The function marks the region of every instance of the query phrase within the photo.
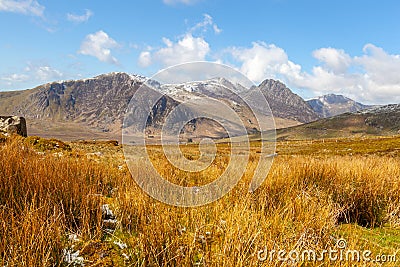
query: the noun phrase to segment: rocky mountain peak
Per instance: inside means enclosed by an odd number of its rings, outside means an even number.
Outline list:
[[[331,94],[327,94],[327,95],[322,96],[317,99],[319,99],[324,101],[330,104],[345,103],[353,100],[342,95]]]
[[[331,94],[327,94],[307,101],[309,105],[313,108],[314,111],[322,117],[330,117],[344,113],[351,112],[355,112],[361,110],[368,109],[374,106],[370,106],[362,104],[342,95]]]
[[[144,82],[148,79],[145,77],[140,75],[134,74],[130,74],[123,72],[109,72],[111,73],[101,74],[99,75],[94,77],[94,78],[85,79],[83,80],[96,79],[129,79],[134,80],[138,82]]]
[[[263,81],[259,86],[260,87],[267,87],[271,89],[275,89],[281,87],[286,87],[286,85],[282,82],[278,80],[271,79],[267,79]]]
[[[317,120],[319,117],[309,105],[299,96],[291,91],[285,84],[280,81],[275,80],[271,79],[267,79],[262,82],[258,87],[266,98],[274,115],[274,116],[282,118],[294,120],[305,123]]]

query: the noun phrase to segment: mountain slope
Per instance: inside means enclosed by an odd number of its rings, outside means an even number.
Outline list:
[[[196,100],[200,96],[207,96],[213,99],[217,99],[229,105],[243,120],[246,127],[250,129],[256,126],[250,122],[255,120],[251,110],[246,105],[243,100],[248,97],[250,99],[255,96],[253,95],[255,88],[248,89],[237,83],[235,84],[224,78],[215,78],[204,81],[189,82],[181,84],[170,84],[160,85],[160,90],[178,101]],[[301,124],[305,120],[298,120],[293,116],[281,110],[282,104],[277,93],[265,93],[269,90],[265,88],[260,91],[265,94],[272,112],[275,117],[275,124],[277,128],[283,128]],[[286,94],[291,96],[300,97],[293,94],[287,87],[283,85]],[[297,107],[294,105],[286,107],[286,112]],[[298,113],[298,111],[293,111],[293,113]],[[299,101],[305,101],[300,98]]]
[[[319,115],[312,109],[306,101],[299,96],[295,94],[284,84],[282,82],[270,79],[268,79],[259,84],[258,89],[263,93],[266,98],[275,117],[283,118],[305,123],[317,120],[319,119]]]
[[[366,136],[370,135],[375,136],[383,136],[400,134],[400,104],[393,104],[391,105],[383,106],[356,112],[354,113],[347,113],[328,118],[322,119],[318,121],[294,127],[278,130],[277,135],[278,139],[285,140],[309,139],[345,137],[358,136]]]
[[[355,101],[342,95],[329,94],[327,95],[321,96],[315,99],[311,99],[307,101],[307,102],[318,115],[323,118],[331,117],[337,115],[349,112],[354,112],[374,107],[375,106],[365,105]]]
[[[28,135],[36,134],[44,136],[56,136],[60,138],[111,138],[117,135],[122,123],[124,113],[132,96],[145,80],[143,77],[130,75],[123,73],[111,73],[84,80],[55,82],[42,85],[30,90],[12,92],[0,93],[0,114],[15,114],[23,116],[27,119],[28,127]]]
[[[67,140],[76,139],[120,139],[123,119],[130,100],[135,93],[146,80],[144,77],[122,73],[109,73],[88,79],[48,83],[29,90],[9,92],[0,92],[0,115],[18,115],[27,118],[28,134],[49,137],[54,137]],[[157,135],[168,114],[183,101],[190,99],[195,99],[200,95],[205,95],[223,102],[237,113],[249,133],[257,132],[259,128],[250,109],[236,93],[238,92],[243,96],[254,93],[255,88],[248,89],[222,78],[217,78],[205,81],[171,85],[162,85],[155,81],[150,82],[159,92],[167,94],[153,108],[148,119],[147,131],[149,135]],[[319,117],[315,113],[302,98],[294,94],[282,83],[272,80],[267,80],[258,86],[269,102],[278,128],[291,126],[315,120]],[[214,138],[225,137],[226,133],[219,124],[206,119],[198,119],[190,122],[183,130],[189,140],[190,134],[202,137],[208,136]],[[199,102],[198,109],[208,109]],[[136,101],[147,101],[146,97]]]

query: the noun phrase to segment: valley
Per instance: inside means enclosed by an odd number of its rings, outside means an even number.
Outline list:
[[[72,81],[63,81],[46,84],[27,90],[4,92],[0,92],[0,113],[6,115],[11,114],[26,117],[28,125],[28,134],[50,138],[52,137],[64,140],[109,139],[121,141],[121,129],[125,113],[131,99],[140,87],[148,80],[143,76],[124,73],[109,73],[87,79]],[[147,81],[153,87],[165,96],[166,106],[152,112],[153,120],[162,124],[171,109],[182,101],[196,99],[197,95],[209,96],[225,103],[232,108],[235,108],[249,131],[254,128],[259,129],[260,125],[249,123],[254,121],[252,113],[232,92],[238,92],[240,97],[252,96],[255,88],[245,88],[239,84],[235,84],[225,79],[217,78],[207,81],[183,84],[172,84],[162,85],[155,81]],[[268,102],[274,118],[276,128],[281,129],[308,123],[324,118],[324,113],[312,109],[311,105],[293,92],[281,82],[273,80],[266,80],[256,88],[263,94]],[[211,138],[217,139],[225,136],[220,134],[221,130],[215,125],[200,121],[194,123],[196,129],[188,132],[192,135],[207,136],[207,131]],[[355,106],[341,106],[340,112],[350,112],[370,107],[359,104]],[[146,103],[143,99],[139,105]],[[339,97],[339,105],[343,99]],[[158,130],[156,126],[153,130]],[[331,105],[335,105],[332,101]]]
[[[400,105],[366,106],[332,94],[315,108],[277,80],[266,80],[257,87],[245,88],[220,78],[184,84],[161,84],[151,81],[156,90],[150,90],[136,99],[132,115],[125,117],[125,110],[131,108],[130,100],[144,83],[144,77],[122,73],[112,73],[85,80],[54,82],[30,90],[0,93],[0,113],[26,116],[28,137],[5,133],[0,136],[0,222],[0,265],[59,266],[290,266],[294,260],[260,257],[265,251],[292,250],[298,253],[331,249],[370,251],[371,258],[332,261],[327,258],[295,258],[294,264],[308,266],[320,265],[334,267],[367,264],[383,255],[386,259],[385,266],[398,266],[400,215]],[[175,205],[156,200],[143,191],[144,186],[167,196],[169,191],[153,183],[158,175],[173,185],[191,189],[198,194],[203,186],[211,185],[228,171],[222,186],[215,187],[217,193],[225,187],[229,189],[224,196],[204,206],[185,207],[172,195]],[[201,113],[229,124],[234,134],[230,140],[221,124],[201,116],[186,123],[178,132],[178,140],[160,134],[171,113],[177,119]],[[252,109],[242,100],[251,98],[257,88],[268,101],[271,110]],[[200,95],[211,96],[236,112],[238,120],[231,120],[211,102],[198,101]],[[159,99],[145,114],[149,100]],[[183,109],[176,116],[172,111],[178,107]],[[197,163],[198,171],[188,168]],[[257,123],[256,115],[267,127]],[[260,168],[261,177],[254,178]],[[178,122],[173,120],[171,131]],[[201,143],[208,138],[214,142]],[[260,163],[267,154],[268,161]],[[238,121],[243,123],[241,132]],[[161,141],[168,141],[163,148]]]

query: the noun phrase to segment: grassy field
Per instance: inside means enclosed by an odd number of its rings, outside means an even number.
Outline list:
[[[193,208],[173,207],[154,200],[138,187],[125,164],[122,147],[113,142],[79,142],[65,143],[61,141],[31,137],[0,138],[0,266],[136,266],[400,266],[400,136],[396,137],[327,139],[315,141],[282,141],[277,144],[277,156],[263,185],[251,194],[248,189],[259,155],[259,143],[253,141],[246,171],[236,187],[221,199],[209,205]],[[173,183],[190,186],[205,184],[217,178],[229,164],[230,145],[218,143],[216,159],[210,167],[199,173],[185,172],[171,166],[158,146],[148,146],[150,158],[159,173]],[[319,254],[330,250],[341,252],[371,250],[370,258],[390,261],[395,254],[397,262],[369,262],[346,259],[331,260],[327,256],[311,260],[298,256],[305,251],[314,251]],[[185,157],[193,160],[200,156],[195,144],[181,147]],[[138,169],[133,175],[149,175],[147,169]],[[283,261],[277,256],[280,249],[284,259],[291,255],[292,260]],[[345,239],[345,248],[340,246]]]

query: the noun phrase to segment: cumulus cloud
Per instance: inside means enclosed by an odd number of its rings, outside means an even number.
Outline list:
[[[81,15],[79,15],[68,13],[67,15],[67,19],[72,22],[79,23],[87,22],[94,14],[91,10],[86,9],[85,14]]]
[[[352,58],[347,54],[346,54],[344,50],[340,50],[332,48],[323,48],[316,50],[313,52],[313,56],[317,59],[324,64],[325,69],[332,71],[337,74],[341,73],[345,73],[351,64],[352,62]]]
[[[214,21],[210,15],[204,13],[203,20],[197,23],[192,27],[182,36],[177,41],[173,41],[166,37],[162,38],[164,46],[158,49],[148,48],[140,53],[138,60],[138,64],[142,67],[147,67],[153,64],[158,63],[164,67],[192,61],[203,61],[210,52],[210,46],[209,44],[202,35],[211,29],[216,34],[223,32]]]
[[[208,43],[201,37],[195,37],[188,33],[176,42],[174,42],[167,38],[162,38],[165,46],[153,52],[149,51],[144,51],[140,54],[139,59],[139,63],[142,67],[146,67],[156,62],[160,63],[163,66],[168,66],[175,65],[181,63],[195,61],[201,61],[205,60],[206,55],[210,52],[210,47]]]
[[[102,31],[95,32],[97,33],[87,35],[82,43],[79,51],[77,52],[80,54],[92,56],[96,57],[98,60],[112,64],[118,64],[118,60],[114,57],[113,57],[111,53],[111,49],[119,47],[119,44],[106,33]]]
[[[30,75],[26,75],[29,76],[34,76],[37,81],[42,82],[47,82],[62,79],[64,75],[62,72],[47,65],[41,66],[39,66],[30,64],[25,68],[25,72]]]
[[[63,79],[65,75],[60,71],[46,64],[42,65],[30,63],[28,63],[26,67],[19,73],[6,74],[0,77],[1,84],[6,87],[17,89],[23,89],[18,86],[24,86],[28,83],[44,83]]]
[[[288,60],[288,57],[286,53],[283,49],[278,47],[273,44],[268,44],[261,42],[254,42],[251,48],[242,48],[234,47],[227,49],[227,52],[231,54],[235,60],[240,63],[240,70],[250,79],[256,82],[260,82],[268,77],[273,78],[280,78],[282,75],[298,77],[301,67]]]
[[[255,42],[250,48],[234,47],[227,50],[230,55],[236,60],[240,70],[252,80],[256,82],[260,82],[265,79],[270,78],[280,79],[293,88],[310,90],[315,95],[330,93],[343,94],[361,102],[378,104],[391,102],[400,103],[400,67],[400,55],[395,55],[389,54],[383,49],[372,44],[365,45],[362,56],[351,56],[341,49],[329,48],[321,48],[314,51],[312,55],[320,61],[320,65],[315,66],[308,72],[303,70],[301,66],[289,60],[287,53],[281,48],[271,44],[267,44],[260,42]]]
[[[315,92],[325,93],[332,92],[344,94],[367,103],[379,103],[400,102],[400,78],[398,74],[400,71],[400,55],[393,55],[389,54],[381,48],[371,44],[366,44],[363,50],[364,54],[359,57],[352,57],[345,54],[343,50],[338,50],[330,54],[335,56],[330,59],[323,61],[323,66],[315,66],[310,73],[303,73],[303,81],[294,81],[294,85],[305,88],[309,88]],[[319,53],[313,52],[314,56]],[[322,51],[320,49],[315,51]]]
[[[383,49],[372,44],[366,44],[363,49],[364,55],[360,57],[355,57],[355,62],[363,67],[368,75],[368,78],[373,80],[381,84],[400,84],[400,55],[391,55],[384,51]]]
[[[168,5],[182,4],[189,5],[195,4],[195,3],[199,1],[200,0],[163,0],[164,3]]]
[[[45,9],[45,7],[41,5],[35,0],[1,0],[0,3],[0,11],[16,13],[27,15],[30,15],[42,17]]]

